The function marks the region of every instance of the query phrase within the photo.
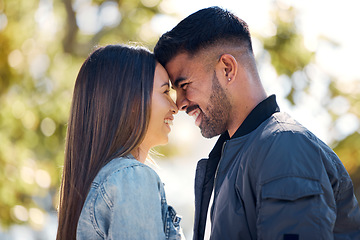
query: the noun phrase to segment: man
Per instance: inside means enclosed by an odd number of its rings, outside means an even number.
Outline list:
[[[258,74],[253,53],[250,34],[246,23],[226,10],[216,7],[211,7],[197,12],[184,19],[175,27],[160,38],[154,50],[156,58],[168,71],[172,84],[177,93],[177,107],[195,118],[195,124],[200,127],[203,136],[209,138],[222,134],[207,159],[203,159],[198,162],[195,181],[195,211],[194,240],[203,239],[210,199],[213,194],[211,213],[211,239],[217,240],[246,239],[360,239],[360,210],[353,192],[352,182],[341,162],[333,151],[309,131],[285,113],[280,112],[274,96],[267,97]]]

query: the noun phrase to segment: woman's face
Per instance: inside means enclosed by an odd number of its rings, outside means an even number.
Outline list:
[[[168,135],[171,130],[170,126],[171,126],[174,118],[173,115],[177,113],[178,109],[174,102],[169,94],[170,87],[169,82],[169,77],[166,71],[161,64],[157,63],[154,76],[154,80],[152,97],[151,104],[151,112],[149,126],[143,142],[149,149],[157,145],[166,144],[168,141]]]

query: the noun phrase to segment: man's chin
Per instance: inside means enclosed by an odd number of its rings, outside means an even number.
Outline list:
[[[221,134],[222,133],[218,133],[214,131],[210,131],[202,128],[200,126],[201,133],[203,137],[208,139],[212,138]]]

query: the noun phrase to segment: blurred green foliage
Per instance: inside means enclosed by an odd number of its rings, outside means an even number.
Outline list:
[[[5,227],[15,223],[28,223],[35,228],[40,227],[43,211],[56,212],[63,161],[66,126],[75,78],[82,62],[97,44],[139,42],[152,49],[158,37],[149,30],[149,22],[156,14],[161,13],[160,0],[121,0],[117,1],[103,0],[64,0],[60,1],[42,0],[0,0],[0,174],[0,224]],[[304,72],[306,85],[300,91],[307,91],[311,80],[306,71],[306,67],[314,61],[315,52],[308,51],[303,44],[303,39],[296,27],[296,12],[288,8],[287,12],[274,11],[274,20],[277,30],[276,35],[262,39],[264,48],[271,56],[271,62],[278,75],[286,75],[292,86],[287,98],[293,105],[297,104],[294,96],[299,89],[295,88],[296,83],[293,77],[296,72]],[[332,144],[353,178],[358,194],[360,183],[360,134],[357,132],[338,141],[334,140]],[[321,104],[330,113],[335,123],[340,116],[332,112],[331,103],[334,98],[341,96],[350,104],[349,112],[360,118],[359,92],[356,87],[351,87],[351,91],[344,91],[344,87],[339,84],[334,78],[329,85],[327,97]],[[81,17],[86,18],[85,12],[90,12],[95,9],[97,21],[92,23],[98,27],[86,31],[81,28]],[[161,153],[171,154],[170,148],[174,146],[160,148]],[[113,22],[106,22],[104,18],[114,16]]]

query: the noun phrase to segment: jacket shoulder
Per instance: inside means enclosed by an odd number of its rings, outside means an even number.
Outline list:
[[[319,172],[323,167],[321,159],[321,149],[324,147],[319,143],[319,139],[308,130],[288,115],[284,113],[276,113],[262,125],[260,129],[257,129],[258,133],[250,146],[252,158],[251,164],[257,175],[262,178],[259,182],[264,182],[273,179],[286,176],[297,176],[312,179],[319,179]]]
[[[157,173],[150,167],[132,158],[118,158],[114,159],[101,169],[92,184],[89,195],[97,196],[94,203],[96,205],[101,202],[106,204],[108,209],[112,209],[114,202],[120,202],[128,199],[130,195],[137,195],[139,198],[146,195],[146,193],[150,191],[154,193],[159,192],[163,195],[163,185]]]
[[[97,229],[98,234],[104,235],[113,221],[114,213],[122,209],[134,210],[137,209],[139,202],[152,201],[150,202],[160,201],[163,197],[164,199],[162,182],[156,172],[148,166],[134,159],[122,158],[117,158],[110,162],[101,169],[93,182],[84,206],[84,215],[88,215],[89,222],[91,222],[94,229]]]
[[[118,158],[112,160],[102,168],[94,179],[94,183],[98,184],[98,185],[102,184],[106,184],[107,182],[118,181],[118,175],[134,175],[133,177],[137,177],[135,175],[143,175],[147,177],[157,179],[155,180],[160,181],[158,174],[150,167],[140,162],[133,158],[122,157]]]

